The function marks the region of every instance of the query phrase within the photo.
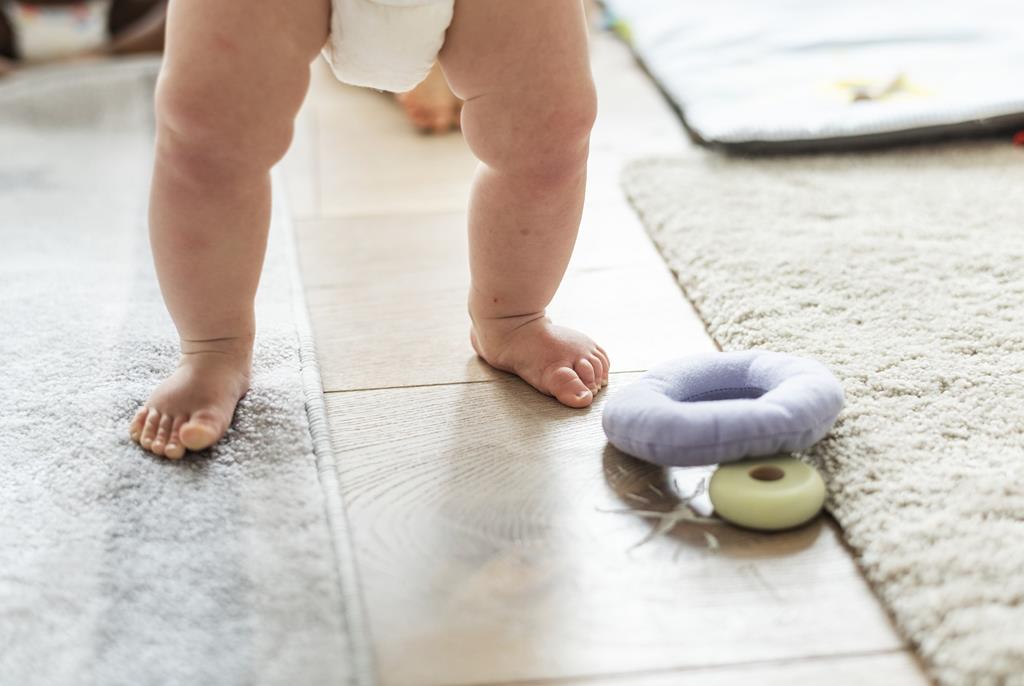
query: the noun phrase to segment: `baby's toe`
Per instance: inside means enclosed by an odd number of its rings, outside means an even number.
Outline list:
[[[150,408],[144,423],[139,442],[144,449],[149,450],[151,445],[157,434],[161,417],[161,413],[154,408]]]
[[[218,441],[226,430],[226,423],[221,420],[217,414],[211,411],[204,410],[195,413],[181,426],[179,434],[182,445],[189,450],[198,451],[206,449]]]
[[[575,408],[583,408],[589,406],[593,400],[593,394],[577,373],[571,367],[560,367],[554,369],[547,375],[546,388],[560,403]]]
[[[164,450],[164,456],[171,459],[179,459],[183,457],[185,452],[185,448],[181,441],[180,434],[180,430],[186,419],[184,416],[179,416],[174,419],[168,440]]]
[[[156,434],[149,448],[152,453],[159,456],[162,456],[169,437],[173,420],[172,416],[164,413],[161,417]]]
[[[585,357],[578,360],[574,365],[574,369],[581,380],[592,393],[596,393],[599,388],[598,378],[595,367],[590,360]]]
[[[143,405],[137,412],[130,424],[129,432],[131,439],[136,442],[140,440],[147,416],[149,412],[149,408]]]
[[[590,363],[594,370],[595,375],[596,387],[595,394],[602,387],[605,385],[607,377],[607,370],[603,361],[595,352],[586,358]]]
[[[602,381],[605,385],[608,383],[610,370],[610,359],[604,349],[597,345],[594,355],[598,357],[602,361],[603,367],[603,374]]]

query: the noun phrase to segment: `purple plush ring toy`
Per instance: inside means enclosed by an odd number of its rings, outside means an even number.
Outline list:
[[[843,407],[844,396],[841,384],[827,368],[817,361],[779,353],[758,350],[697,355],[666,362],[651,370],[641,378],[609,399],[603,412],[603,427],[609,441],[621,451],[650,462],[668,466],[694,466],[729,462],[749,457],[805,450],[827,435]]]

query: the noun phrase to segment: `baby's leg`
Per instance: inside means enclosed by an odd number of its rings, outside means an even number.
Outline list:
[[[214,444],[229,427],[237,401],[248,389],[255,322],[253,304],[265,248],[270,208],[270,167],[282,157],[291,141],[293,120],[308,87],[309,64],[326,40],[329,17],[329,0],[175,0],[170,4],[165,60],[158,85],[156,155],[150,206],[150,237],[161,290],[182,342],[180,367],[158,387],[130,425],[131,437],[155,454],[178,458],[188,449],[199,450]]]
[[[461,122],[467,143],[482,163],[475,179],[469,213],[472,286],[468,304],[473,322],[472,341],[477,352],[491,365],[518,375],[539,390],[572,407],[587,407],[608,377],[608,359],[604,351],[585,335],[550,323],[544,313],[560,282],[576,240],[584,197],[589,137],[596,110],[595,94],[589,66],[586,23],[581,0],[455,0],[455,15],[439,59],[455,94],[465,101]]]

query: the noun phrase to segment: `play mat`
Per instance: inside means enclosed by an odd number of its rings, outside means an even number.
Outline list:
[[[768,3],[751,0],[718,0],[710,4],[674,0],[605,0],[611,25],[629,42],[638,57],[679,111],[691,135],[701,143],[733,151],[766,152],[855,147],[1024,130],[1024,3],[1014,0],[941,1],[873,0],[818,2],[814,0],[784,0]]]

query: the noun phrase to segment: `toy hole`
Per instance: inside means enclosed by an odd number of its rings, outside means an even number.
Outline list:
[[[699,402],[729,400],[748,399],[755,399],[759,398],[766,393],[766,390],[758,387],[746,386],[742,387],[719,388],[682,398],[682,402]]]
[[[752,478],[759,481],[773,481],[781,479],[785,476],[785,471],[776,466],[770,465],[761,465],[748,471],[748,475]]]

